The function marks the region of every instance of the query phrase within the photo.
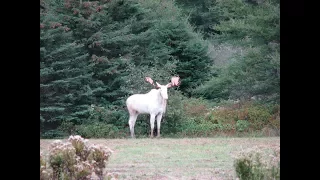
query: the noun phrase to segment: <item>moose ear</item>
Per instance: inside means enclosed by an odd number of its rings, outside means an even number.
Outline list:
[[[157,86],[155,87],[160,88],[161,85],[160,84],[156,82],[156,84]]]

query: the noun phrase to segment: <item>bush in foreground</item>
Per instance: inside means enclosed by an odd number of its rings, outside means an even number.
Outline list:
[[[243,151],[241,151],[235,159],[234,164],[235,169],[237,177],[241,180],[271,180],[280,179],[280,147],[278,147],[273,149],[272,148],[272,152],[258,148],[254,148]]]
[[[74,180],[72,179],[83,180],[87,180],[91,179],[96,175],[99,179],[103,179],[104,175],[108,179],[112,178],[111,175],[104,173],[105,166],[111,155],[112,151],[106,147],[101,145],[88,145],[86,140],[81,137],[82,136],[70,136],[67,142],[64,143],[58,139],[51,144],[48,156],[44,156],[40,151],[40,180],[63,179]]]

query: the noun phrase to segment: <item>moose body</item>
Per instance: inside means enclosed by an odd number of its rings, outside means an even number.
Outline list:
[[[135,137],[134,132],[134,128],[136,120],[139,114],[150,114],[150,118],[151,132],[150,136],[153,137],[154,123],[156,119],[157,121],[157,136],[160,137],[160,129],[161,121],[162,117],[166,110],[167,98],[168,100],[167,88],[174,87],[172,86],[177,86],[179,83],[179,78],[173,77],[170,84],[165,85],[161,85],[157,83],[153,84],[153,80],[147,76],[146,80],[151,84],[155,86],[158,89],[153,89],[147,93],[145,94],[135,94],[129,97],[126,102],[130,117],[129,118],[129,124],[131,136],[133,138]]]

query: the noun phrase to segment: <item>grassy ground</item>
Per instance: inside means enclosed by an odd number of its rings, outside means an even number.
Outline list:
[[[209,179],[213,180],[220,179],[236,179],[235,172],[233,166],[233,160],[232,156],[238,151],[247,148],[255,146],[261,146],[267,149],[274,146],[280,146],[280,137],[272,138],[196,138],[174,139],[165,138],[163,139],[90,139],[88,143],[99,144],[104,144],[114,151],[107,166],[107,171],[117,173],[119,179],[159,179],[163,180],[167,179],[200,180]],[[46,152],[50,143],[54,140],[40,140],[40,149]]]

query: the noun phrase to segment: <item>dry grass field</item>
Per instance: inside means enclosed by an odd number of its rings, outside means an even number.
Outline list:
[[[104,144],[114,151],[107,166],[106,171],[117,174],[118,179],[161,180],[173,179],[194,180],[204,180],[209,179],[213,180],[220,179],[236,179],[233,163],[233,155],[239,151],[250,147],[259,146],[268,149],[268,148],[280,146],[280,137],[275,137],[271,138],[193,138],[171,139],[170,138],[150,139],[89,139],[89,143],[98,144]],[[40,139],[40,149],[47,153],[49,145],[53,140],[46,140]]]

